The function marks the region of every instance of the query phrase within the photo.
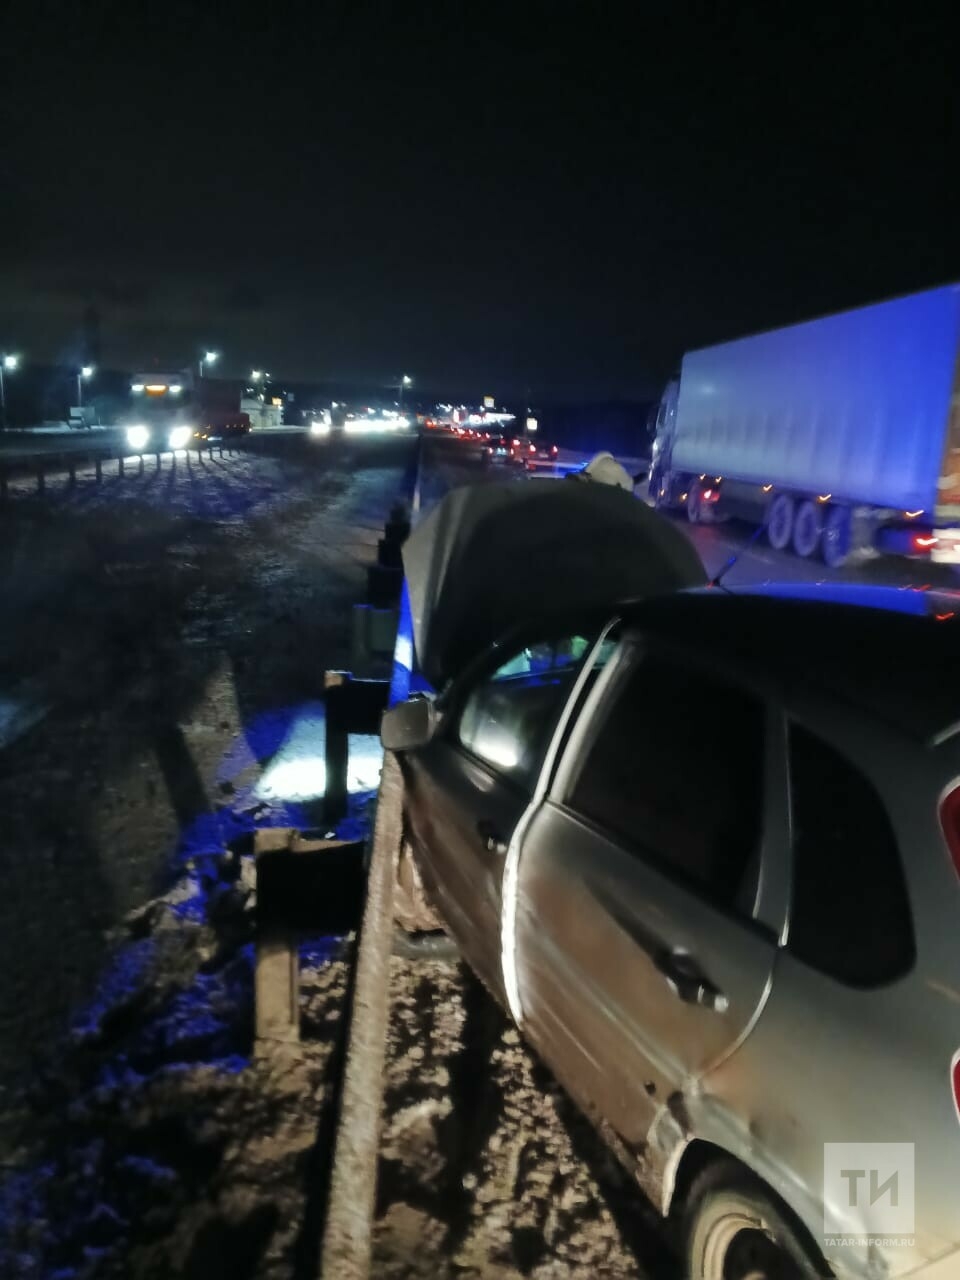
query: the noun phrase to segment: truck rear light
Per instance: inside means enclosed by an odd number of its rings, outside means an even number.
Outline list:
[[[956,873],[960,878],[960,786],[955,786],[953,790],[946,794],[940,805],[940,822],[953,863]]]

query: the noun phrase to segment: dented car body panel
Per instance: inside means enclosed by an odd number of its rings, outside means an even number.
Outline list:
[[[621,490],[589,480],[533,478],[522,484],[503,482],[452,490],[424,518],[403,547],[403,560],[411,607],[414,645],[419,669],[437,690],[462,672],[480,653],[525,619],[547,620],[559,612],[596,609],[680,588],[705,585],[707,575],[695,550],[678,528]]]

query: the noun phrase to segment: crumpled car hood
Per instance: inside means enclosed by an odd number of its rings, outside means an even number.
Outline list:
[[[516,626],[582,609],[615,608],[621,602],[705,584],[707,576],[700,558],[685,536],[669,521],[621,489],[593,482],[540,478],[520,483],[509,481],[454,489],[428,514],[404,544],[403,558],[412,615],[414,647],[418,669],[438,689],[499,637]]]

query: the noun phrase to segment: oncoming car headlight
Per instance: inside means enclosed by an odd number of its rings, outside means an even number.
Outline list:
[[[168,440],[168,445],[171,450],[176,450],[185,448],[190,441],[193,433],[191,427],[187,425],[180,425],[172,428],[169,433]]]
[[[311,435],[320,436],[328,435],[330,432],[330,425],[322,421],[313,420],[310,425],[309,431]]]
[[[126,437],[128,446],[133,449],[139,451],[145,448],[149,441],[150,435],[149,429],[143,425],[136,425],[126,428]]]

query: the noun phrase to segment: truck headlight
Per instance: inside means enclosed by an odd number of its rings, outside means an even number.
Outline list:
[[[191,440],[192,434],[192,427],[185,425],[180,425],[172,428],[169,433],[168,440],[168,446],[173,451],[185,448]]]
[[[136,425],[126,428],[126,437],[128,446],[132,449],[139,452],[145,448],[149,442],[150,434],[149,429],[143,425]]]

